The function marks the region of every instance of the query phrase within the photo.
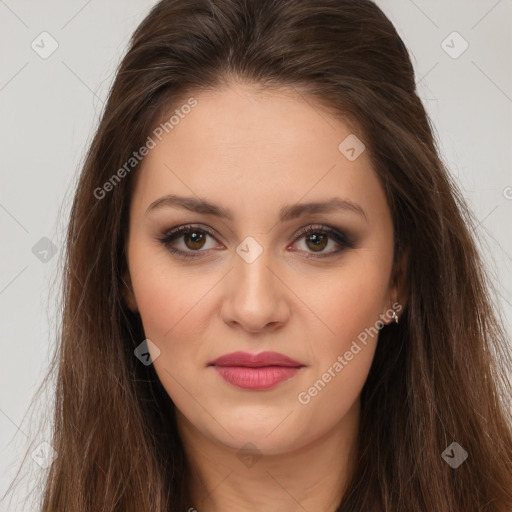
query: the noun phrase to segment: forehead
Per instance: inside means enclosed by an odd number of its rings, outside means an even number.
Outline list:
[[[192,93],[187,97],[182,97],[167,114],[167,120],[175,112],[184,111],[190,97],[194,99],[196,106],[187,113],[174,118],[174,122],[179,121],[170,130],[163,127],[166,133],[172,131],[176,143],[180,142],[181,154],[188,153],[187,158],[199,158],[214,147],[216,152],[227,151],[234,154],[238,148],[242,148],[247,152],[258,152],[260,158],[277,156],[300,157],[307,152],[312,158],[319,159],[319,152],[310,150],[331,148],[330,154],[336,154],[340,139],[354,132],[351,123],[345,119],[335,118],[333,110],[328,109],[313,98],[301,93],[298,89],[284,88],[276,90],[236,83],[217,89]],[[189,152],[192,148],[197,149],[198,144],[202,148],[201,152]]]
[[[292,90],[268,90],[237,84],[214,90],[192,93],[174,104],[167,116],[168,121],[173,115],[173,122],[161,126],[159,139],[152,134],[155,146],[144,159],[137,173],[136,195],[147,204],[165,193],[181,192],[204,197],[224,198],[241,206],[258,205],[263,201],[294,202],[307,195],[308,200],[320,199],[328,193],[330,197],[336,193],[364,203],[378,199],[383,200],[383,193],[372,167],[369,155],[354,131],[353,125],[338,118],[313,99]],[[348,158],[344,151],[353,147],[357,158]],[[196,105],[192,108],[184,108],[192,99]],[[353,157],[354,152],[347,155]]]

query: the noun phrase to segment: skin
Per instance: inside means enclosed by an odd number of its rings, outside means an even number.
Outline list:
[[[349,349],[358,335],[384,316],[383,323],[390,323],[389,308],[400,298],[393,269],[393,230],[390,210],[366,150],[353,162],[338,151],[338,144],[354,131],[349,124],[334,118],[314,100],[290,91],[261,90],[252,85],[231,83],[221,89],[193,94],[198,103],[147,155],[138,170],[130,210],[130,226],[127,244],[128,270],[126,299],[131,309],[140,312],[146,335],[160,351],[153,363],[158,376],[177,408],[176,420],[191,467],[189,488],[192,498],[191,506],[202,512],[233,510],[256,511],[336,510],[352,463],[351,452],[358,426],[361,390],[367,377],[378,339],[370,336],[360,352],[307,404],[299,403],[298,394],[307,390]],[[219,356],[238,350],[255,353],[270,350],[284,354],[306,365],[294,377],[267,391],[242,390],[224,381],[208,363]],[[166,205],[146,213],[149,205],[166,194],[200,197],[232,211],[233,221]],[[284,205],[328,200],[334,196],[359,204],[365,216],[349,209],[311,214],[281,222],[277,216]],[[189,259],[172,254],[160,241],[171,228],[192,223],[212,230],[216,238],[206,235],[202,246],[181,235],[172,245],[186,252],[203,251],[198,257]],[[333,254],[341,246],[332,238],[316,252],[307,235],[295,237],[300,227],[320,224],[350,234],[355,245]],[[247,236],[253,237],[264,250],[256,260],[248,264],[235,250]],[[257,456],[242,461],[238,451],[251,442]],[[320,252],[331,256],[313,259]]]

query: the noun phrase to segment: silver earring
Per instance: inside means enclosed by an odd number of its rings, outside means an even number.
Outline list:
[[[392,316],[392,320],[394,320],[397,325],[398,323],[398,316],[396,312],[396,311],[393,310]]]

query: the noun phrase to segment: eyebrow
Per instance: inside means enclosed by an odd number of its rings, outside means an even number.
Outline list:
[[[320,202],[298,203],[282,207],[279,214],[279,218],[282,222],[291,220],[307,214],[326,213],[333,212],[337,210],[349,211],[355,213],[368,220],[366,213],[360,205],[351,201],[335,197]],[[171,194],[161,197],[150,204],[146,210],[145,215],[147,215],[151,212],[164,207],[182,208],[196,213],[216,216],[216,217],[232,221],[234,216],[230,210],[201,198],[181,196]]]

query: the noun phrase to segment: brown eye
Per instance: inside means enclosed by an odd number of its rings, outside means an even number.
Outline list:
[[[300,252],[304,253],[306,257],[317,258],[328,257],[337,255],[346,249],[355,248],[354,242],[344,233],[328,226],[318,225],[310,225],[300,230],[295,237],[296,241],[293,245],[297,244]]]
[[[210,249],[215,248],[215,236],[207,230],[193,226],[188,225],[184,225],[170,231],[163,237],[159,239],[160,243],[170,252],[183,257],[192,258],[203,256]],[[212,246],[208,246],[208,239],[211,239]]]
[[[322,251],[327,246],[329,237],[325,234],[320,234],[314,233],[306,236],[306,241],[307,247],[313,250],[314,252],[318,251]]]
[[[206,239],[205,234],[198,231],[192,231],[183,235],[184,242],[187,248],[193,250],[201,249],[204,245]]]

